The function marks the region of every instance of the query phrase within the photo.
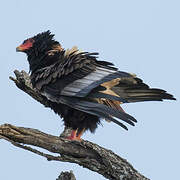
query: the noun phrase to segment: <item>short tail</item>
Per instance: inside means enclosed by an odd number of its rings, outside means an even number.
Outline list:
[[[129,102],[135,102],[152,101],[162,101],[166,99],[169,100],[177,100],[173,97],[174,96],[170,94],[163,90],[159,89],[147,89],[143,90],[139,89],[140,90],[136,89],[131,89],[133,90],[127,90],[125,91],[126,95],[126,100]]]
[[[142,80],[138,78],[134,78],[134,80],[137,82],[134,84],[124,83],[120,81],[120,83],[116,86],[115,86],[111,89],[118,95],[122,98],[126,100],[128,101],[126,102],[135,102],[152,101],[162,101],[166,99],[169,100],[176,100],[172,95],[168,93],[164,90],[161,89],[151,88],[146,84],[142,82]]]

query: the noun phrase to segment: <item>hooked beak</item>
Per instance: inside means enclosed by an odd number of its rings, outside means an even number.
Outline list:
[[[19,45],[16,49],[16,52],[23,52],[23,48],[20,46]]]

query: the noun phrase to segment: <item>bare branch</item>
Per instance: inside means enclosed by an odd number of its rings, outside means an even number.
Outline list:
[[[13,81],[14,81],[17,87],[23,91],[28,94],[33,98],[39,102],[47,107],[49,106],[48,103],[47,99],[39,93],[39,92],[32,88],[32,86],[29,75],[24,71],[18,72],[20,71],[16,70],[14,72],[16,76],[16,78],[10,77],[9,78]]]
[[[0,126],[0,137],[10,142],[14,145],[37,154],[46,158],[50,161],[53,160],[58,161],[75,163],[98,173],[109,179],[116,179],[131,180],[129,179],[138,180],[148,180],[139,173],[124,159],[115,154],[111,151],[103,148],[97,145],[87,141],[78,142],[74,141],[70,141],[66,139],[54,136],[41,132],[38,130],[29,128],[19,127],[14,126],[9,124],[5,124]],[[50,152],[60,154],[57,156],[55,156],[41,152],[31,147],[23,145],[24,144],[31,145],[39,147],[47,150]]]
[[[72,171],[68,172],[61,172],[60,177],[59,175],[58,179],[55,180],[76,180],[76,179]]]

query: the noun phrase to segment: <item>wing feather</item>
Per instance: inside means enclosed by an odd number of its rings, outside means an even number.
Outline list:
[[[63,96],[63,97],[61,96],[59,100],[60,102],[65,104],[78,110],[92,114],[102,118],[108,119],[121,126],[122,124],[117,120],[112,117],[114,117],[118,118],[131,125],[134,126],[134,123],[132,122],[137,122],[135,118],[124,112],[120,111],[117,110],[99,103],[91,102],[83,100],[82,100],[78,98]],[[126,127],[125,129],[127,129],[127,127],[124,125],[122,125]]]

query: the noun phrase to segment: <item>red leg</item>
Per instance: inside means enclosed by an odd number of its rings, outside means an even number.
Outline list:
[[[71,135],[67,137],[67,139],[74,140],[76,139],[77,134],[77,130],[72,130]]]
[[[82,140],[81,137],[85,130],[84,128],[83,130],[78,133],[78,136],[77,134],[78,130],[72,130],[71,135],[68,137],[66,137],[70,140],[81,141]]]

